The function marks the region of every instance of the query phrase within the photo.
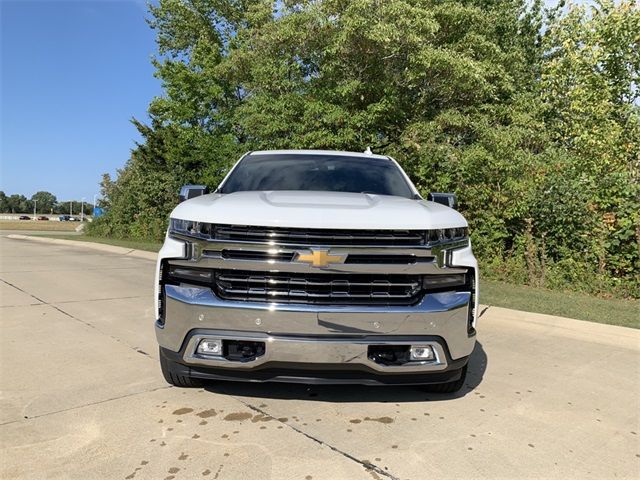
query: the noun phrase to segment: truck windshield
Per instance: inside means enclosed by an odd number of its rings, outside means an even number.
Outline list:
[[[242,191],[280,191],[284,190],[305,191],[321,191],[363,193],[398,196],[412,198],[413,193],[397,165],[391,160],[367,157],[314,154],[258,154],[245,156],[233,171],[220,189],[220,193],[232,193]]]

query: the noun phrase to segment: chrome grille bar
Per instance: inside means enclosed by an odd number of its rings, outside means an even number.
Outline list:
[[[423,246],[426,242],[425,231],[399,230],[378,231],[364,230],[334,230],[312,229],[301,229],[274,227],[262,227],[231,225],[214,225],[212,231],[212,238],[216,240],[231,241],[247,241],[259,243],[272,243],[309,246],[320,245],[332,246],[337,245],[361,245],[410,246]]]

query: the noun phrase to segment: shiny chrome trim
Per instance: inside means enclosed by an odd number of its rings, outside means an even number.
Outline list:
[[[469,239],[427,247],[367,246],[337,246],[329,248],[331,254],[348,258],[349,254],[358,255],[388,255],[393,252],[402,255],[414,255],[418,261],[409,264],[386,263],[338,263],[325,267],[317,267],[294,260],[300,252],[307,252],[313,249],[327,249],[326,245],[317,247],[280,244],[272,244],[218,240],[212,241],[174,234],[169,237],[179,239],[186,242],[187,260],[174,260],[173,264],[187,266],[197,262],[199,267],[210,268],[261,271],[282,271],[306,273],[321,272],[353,273],[416,274],[463,273],[465,268],[450,268],[452,252],[469,246]],[[233,250],[248,252],[264,252],[271,253],[275,256],[279,254],[293,254],[294,261],[273,259],[264,260],[258,259],[235,259],[223,258],[222,250]],[[421,259],[435,259],[431,261],[419,261]],[[446,267],[446,272],[441,271]]]
[[[389,249],[400,250],[405,253],[410,251],[423,252],[428,251],[429,247],[412,245],[405,246],[391,245],[381,245],[377,244],[371,245],[364,244],[352,245],[333,245],[320,243],[298,244],[293,244],[274,240],[268,243],[255,241],[227,240],[216,239],[210,240],[200,237],[185,235],[178,232],[170,231],[169,236],[178,240],[195,243],[200,243],[208,249],[218,250],[225,249],[242,249],[248,247],[252,250],[260,250],[267,251],[274,248],[281,248],[290,250],[303,250],[313,248],[331,248],[332,250],[347,249],[366,249],[368,252],[357,252],[360,253],[372,253],[368,251],[378,249],[382,252],[389,254]]]
[[[280,336],[405,336],[409,337],[436,336],[442,338],[448,347],[451,358],[456,359],[469,355],[475,342],[475,336],[468,335],[467,328],[471,294],[467,292],[446,292],[426,295],[418,304],[411,306],[383,306],[285,304],[223,300],[215,296],[210,288],[164,285],[166,317],[164,324],[156,322],[156,336],[161,346],[175,352],[180,351],[191,330],[223,330]]]
[[[262,226],[222,225],[215,224],[214,229],[215,239],[224,239],[230,236],[239,236],[246,237],[246,241],[255,241],[255,243],[268,243],[285,239],[294,240],[296,244],[304,246],[319,240],[324,242],[346,241],[350,243],[329,243],[329,245],[347,245],[360,243],[365,244],[369,241],[375,241],[378,245],[381,240],[392,241],[396,246],[398,241],[407,242],[414,245],[424,245],[426,230],[396,229],[387,230],[381,229],[367,229],[363,230],[355,229],[333,229],[289,227],[280,226],[276,227]]]
[[[320,243],[298,244],[292,244],[275,240],[268,243],[253,241],[210,239],[187,235],[173,231],[168,232],[170,238],[187,242],[200,244],[200,250],[221,250],[225,249],[270,251],[275,248],[287,251],[297,251],[301,250],[330,248],[332,252],[345,250],[352,253],[365,254],[390,254],[389,250],[420,256],[432,256],[431,249],[457,249],[467,247],[469,243],[469,238],[455,240],[430,243],[423,245],[382,245],[378,244],[368,245],[364,243],[355,245],[333,245]]]
[[[212,330],[205,333],[199,333],[190,337],[182,359],[188,364],[235,369],[250,369],[269,362],[312,363],[327,364],[362,364],[378,372],[409,373],[431,372],[446,369],[447,365],[445,352],[439,342],[418,340],[412,341],[387,339],[383,340],[370,337],[362,338],[324,338],[280,336],[242,332]],[[231,361],[222,357],[206,356],[197,354],[196,348],[202,338],[216,338],[229,340],[265,342],[265,354],[248,362]],[[432,346],[435,353],[435,359],[430,361],[412,362],[401,365],[388,366],[379,364],[368,358],[368,346],[373,345],[418,345]]]
[[[204,268],[246,270],[263,272],[278,271],[297,273],[343,273],[400,274],[427,274],[450,273],[464,273],[466,268],[447,267],[444,269],[434,262],[419,262],[408,264],[391,264],[355,263],[335,264],[322,268],[303,263],[272,260],[266,261],[258,260],[226,259],[221,256],[214,257],[210,256],[203,256],[196,260],[184,260],[180,259],[170,260],[172,265],[189,266],[196,266]]]
[[[445,312],[454,310],[468,305],[471,296],[470,292],[449,292],[426,294],[422,300],[416,305],[399,305],[395,306],[381,305],[332,305],[254,302],[229,300],[222,299],[215,295],[210,288],[202,287],[187,287],[172,285],[165,285],[165,292],[167,297],[185,304],[201,306],[216,306],[235,309],[265,310],[271,312],[283,311],[294,312],[328,312],[351,313],[379,313],[388,314],[430,312]]]
[[[302,251],[308,251],[312,249],[329,249],[332,253],[350,255],[388,255],[392,254],[403,255],[413,255],[417,257],[433,257],[432,250],[426,247],[405,247],[383,246],[336,246],[332,247],[320,246],[300,246],[280,244],[269,245],[265,244],[255,244],[247,242],[230,242],[226,243],[221,241],[210,242],[206,242],[196,239],[182,239],[180,240],[199,244],[198,250],[202,255],[206,255],[206,252],[215,252],[224,250],[254,252],[279,253],[296,253]]]
[[[465,248],[469,246],[469,239],[451,242],[451,243],[434,246],[431,251],[436,259],[436,263],[439,268],[442,268],[452,264],[452,253],[453,251]]]

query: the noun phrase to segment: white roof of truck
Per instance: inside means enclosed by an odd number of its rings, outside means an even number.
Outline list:
[[[280,155],[285,154],[308,155],[324,155],[347,156],[370,158],[389,159],[389,157],[382,155],[364,153],[364,152],[337,151],[333,150],[297,150],[272,150],[252,151],[247,154],[250,155]]]

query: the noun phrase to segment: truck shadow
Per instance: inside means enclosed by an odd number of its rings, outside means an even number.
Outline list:
[[[393,402],[440,401],[457,399],[465,396],[477,388],[482,381],[488,362],[486,353],[481,343],[477,342],[471,355],[465,384],[461,390],[452,394],[439,394],[429,392],[420,386],[374,386],[352,385],[313,385],[278,383],[211,382],[206,385],[205,389],[210,392],[243,397],[266,399],[300,400],[305,399],[310,401],[346,403],[357,402],[378,402],[382,403]]]

